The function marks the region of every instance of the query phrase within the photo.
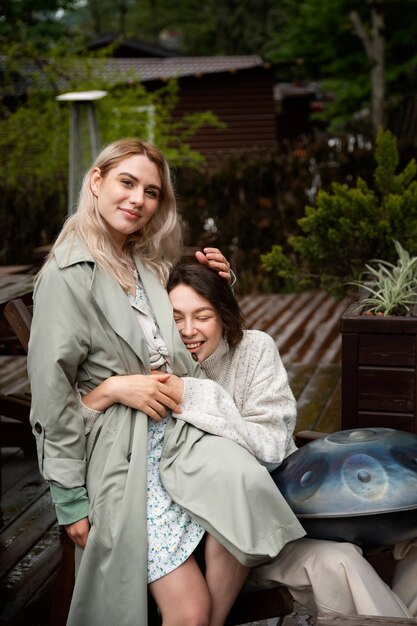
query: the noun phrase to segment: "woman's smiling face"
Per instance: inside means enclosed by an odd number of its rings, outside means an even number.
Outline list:
[[[183,341],[189,352],[201,362],[210,356],[216,349],[223,335],[223,329],[219,315],[209,301],[199,295],[188,285],[180,284],[173,288],[168,295],[174,310],[174,318]]]
[[[161,181],[157,166],[144,155],[134,155],[121,161],[102,178],[99,168],[94,168],[91,178],[91,190],[97,199],[98,211],[108,227],[115,242],[122,248],[128,235],[137,231],[147,224],[157,210],[161,189]]]

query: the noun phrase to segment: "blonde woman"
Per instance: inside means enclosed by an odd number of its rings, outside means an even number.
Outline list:
[[[229,514],[212,521],[212,506],[205,496],[201,472],[193,471],[203,455],[208,466],[219,466],[216,449],[209,436],[171,416],[174,411],[180,418],[181,378],[205,376],[184,346],[176,329],[164,284],[182,245],[168,163],[158,149],[131,139],[118,141],[104,149],[84,178],[76,214],[67,221],[38,278],[34,294],[34,312],[28,358],[32,395],[31,421],[37,441],[40,469],[49,484],[59,520],[82,553],[68,620],[69,626],[146,626],[148,584],[161,610],[164,626],[219,626],[231,595],[219,613],[214,610],[209,588],[192,555],[207,530],[227,549],[242,581],[249,565],[276,556],[284,544],[304,533],[279,496],[268,474],[260,482],[256,465],[251,465],[252,456],[232,441],[227,441],[225,471],[229,480],[216,493],[220,509],[225,512],[237,501],[244,514],[238,526]],[[180,506],[162,485],[158,469],[163,453],[174,471],[178,455],[195,476],[190,482],[194,494],[188,506]],[[78,395],[96,389],[101,383],[106,385],[107,400],[87,420]],[[203,259],[228,277],[228,266],[220,252],[211,250]],[[241,484],[241,474],[261,485],[251,503]],[[260,529],[255,533],[246,532],[246,527]]]

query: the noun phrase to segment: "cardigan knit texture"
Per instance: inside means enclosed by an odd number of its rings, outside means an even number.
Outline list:
[[[201,365],[210,381],[193,378],[184,378],[184,393],[182,403],[182,412],[176,416],[209,433],[234,440],[249,451],[271,471],[281,463],[284,458],[296,450],[292,437],[296,420],[296,403],[288,382],[288,376],[274,341],[268,334],[257,330],[247,330],[238,345],[230,348],[226,341],[222,340],[213,354],[208,357]]]

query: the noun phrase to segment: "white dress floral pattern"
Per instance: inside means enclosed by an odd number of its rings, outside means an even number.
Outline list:
[[[160,479],[159,469],[166,423],[166,418],[158,422],[148,418],[148,460],[147,483],[147,518],[148,550],[148,583],[152,582],[171,572],[184,562],[194,551],[204,534],[204,529],[196,522],[178,505],[172,500],[164,488]],[[150,354],[151,368],[170,371],[170,362],[168,352],[152,313],[145,291],[137,276],[136,296],[129,295],[129,300],[137,315],[140,324],[148,343]]]

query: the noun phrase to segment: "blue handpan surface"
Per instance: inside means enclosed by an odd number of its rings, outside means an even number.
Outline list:
[[[310,537],[354,542],[360,545],[388,545],[417,536],[417,435],[388,428],[364,428],[336,432],[311,442],[290,455],[272,474],[273,479]]]

